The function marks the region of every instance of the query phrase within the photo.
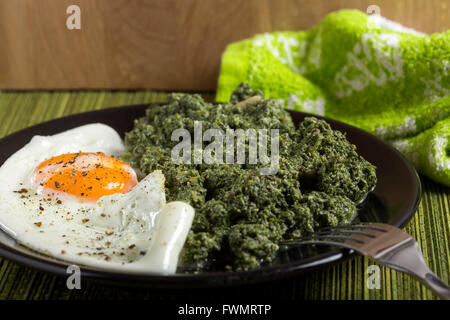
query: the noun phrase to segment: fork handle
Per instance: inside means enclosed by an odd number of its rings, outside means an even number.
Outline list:
[[[402,245],[391,249],[381,255],[372,257],[377,261],[392,268],[408,273],[416,277],[443,299],[450,300],[450,287],[447,285],[432,272],[424,261],[422,253],[418,244],[412,237],[407,241],[403,242]]]
[[[436,293],[440,297],[447,300],[450,300],[450,287],[448,286],[439,278],[432,272],[427,267],[428,271],[424,274],[420,274],[420,275],[416,273],[394,264],[390,263],[385,263],[377,259],[377,261],[382,263],[387,266],[409,274],[414,276],[418,279],[430,289]]]
[[[427,273],[426,273],[424,277],[422,278],[421,276],[421,280],[427,285],[437,294],[441,297],[445,299],[450,300],[450,288],[439,278],[433,273],[431,271]]]

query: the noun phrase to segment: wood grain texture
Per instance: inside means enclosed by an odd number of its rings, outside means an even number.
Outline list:
[[[264,32],[283,30],[300,30],[309,28],[320,21],[327,13],[344,8],[354,8],[365,11],[369,5],[379,5],[382,15],[406,25],[428,33],[444,31],[450,28],[450,0],[245,0],[37,0],[0,0],[0,89],[67,89],[90,88],[133,89],[145,88],[175,90],[215,90],[221,55],[227,44]],[[66,7],[75,3],[81,7],[81,30],[67,30],[66,25]]]

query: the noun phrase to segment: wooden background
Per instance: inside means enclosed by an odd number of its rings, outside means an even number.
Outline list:
[[[0,0],[0,89],[132,89],[199,90],[206,91],[215,90],[221,54],[228,43],[252,36],[257,33],[279,30],[297,30],[309,28],[318,22],[329,12],[344,8],[356,8],[366,12],[369,5],[379,5],[382,15],[408,26],[427,33],[444,31],[450,29],[450,0],[240,0],[36,0]],[[66,7],[75,3],[81,7],[81,30],[67,30],[66,25]]]

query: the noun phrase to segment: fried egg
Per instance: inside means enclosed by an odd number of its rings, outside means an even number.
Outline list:
[[[51,136],[36,136],[26,145],[10,157],[0,168],[0,227],[22,244],[42,253],[78,264],[136,272],[175,273],[179,256],[192,223],[194,208],[183,202],[165,203],[164,176],[161,171],[154,171],[139,182],[136,173],[130,165],[118,158],[126,151],[122,141],[115,130],[103,124],[89,124]]]

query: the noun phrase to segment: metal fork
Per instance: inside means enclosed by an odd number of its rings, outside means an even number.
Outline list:
[[[413,275],[435,292],[436,294],[445,299],[450,300],[450,288],[429,269],[424,260],[419,246],[412,236],[391,225],[378,223],[364,224],[361,223],[356,225],[338,226],[321,229],[308,238],[297,239],[284,242],[289,248],[291,245],[318,244],[322,244],[335,245],[351,249],[369,257],[382,264],[397,270]]]

